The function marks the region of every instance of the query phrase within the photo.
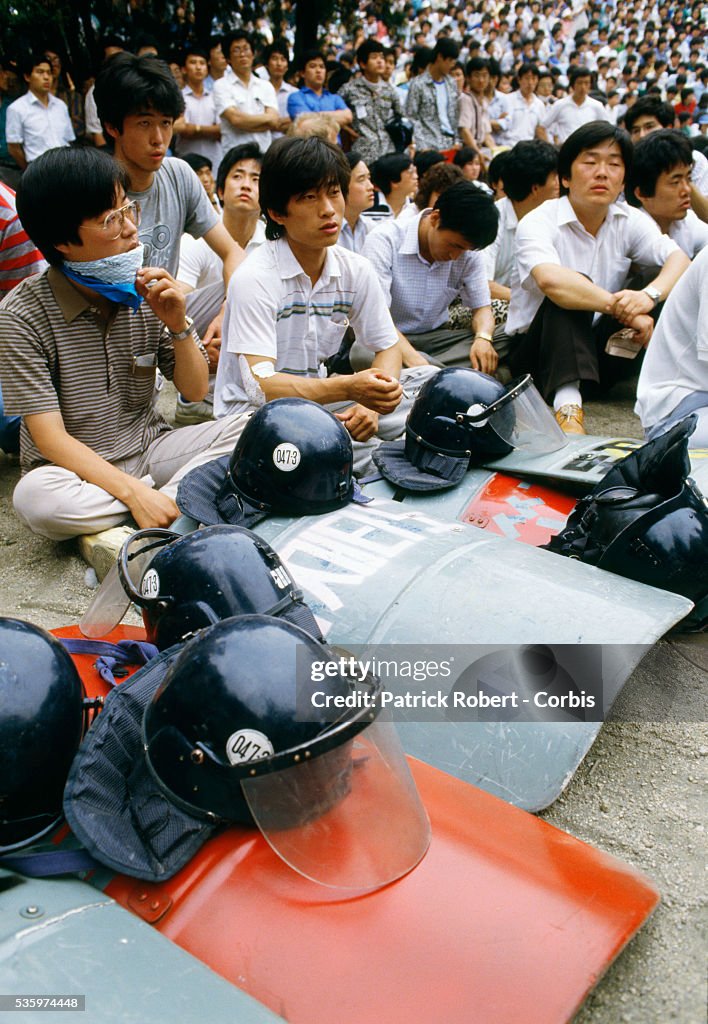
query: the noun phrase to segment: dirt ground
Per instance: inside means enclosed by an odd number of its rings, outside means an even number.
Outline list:
[[[639,868],[658,884],[663,899],[655,914],[614,963],[577,1016],[577,1024],[665,1024],[671,1020],[687,1024],[704,1024],[706,1017],[705,953],[706,769],[708,762],[708,730],[704,724],[708,659],[708,637],[688,643],[675,637],[661,641],[644,659],[621,693],[613,721],[607,723],[562,797],[542,815],[553,824]],[[29,534],[16,520],[10,498],[20,470],[0,456],[0,614],[18,616],[50,628],[79,620],[92,594],[86,583],[86,568],[72,543],[57,545]],[[587,406],[587,426],[592,434],[639,437],[639,427],[628,394],[609,403],[593,403]],[[161,401],[172,402],[168,391]]]

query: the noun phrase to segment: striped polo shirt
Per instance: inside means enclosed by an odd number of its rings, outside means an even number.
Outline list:
[[[232,276],[228,289],[215,391],[215,413],[216,417],[248,410],[264,398],[241,355],[261,356],[274,362],[276,371],[307,377],[327,376],[323,364],[327,358],[337,352],[348,327],[353,327],[357,341],[375,353],[395,345],[398,337],[382,291],[371,264],[363,257],[338,245],[327,248],[323,270],[314,287],[285,239],[266,242],[244,260]]]
[[[22,279],[42,271],[46,266],[41,254],[30,240],[17,216],[14,191],[0,181],[0,296],[14,288]]]
[[[144,452],[156,437],[171,428],[154,410],[155,367],[171,380],[174,366],[174,348],[168,331],[144,302],[135,314],[126,305],[116,305],[108,322],[56,267],[22,282],[0,303],[0,375],[6,414],[23,416],[60,411],[67,432],[109,462],[118,463]],[[20,437],[20,459],[23,473],[47,461],[40,455],[23,421]]]

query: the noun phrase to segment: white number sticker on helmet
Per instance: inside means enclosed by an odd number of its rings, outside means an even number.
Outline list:
[[[300,465],[301,455],[299,448],[295,445],[286,441],[276,446],[273,452],[273,462],[278,469],[284,472],[289,472],[295,469]]]
[[[158,597],[160,584],[159,576],[156,570],[151,568],[146,571],[141,584],[141,595],[148,599],[152,599]]]
[[[235,765],[273,755],[274,751],[272,744],[266,735],[257,730],[245,728],[234,732],[228,739],[226,745],[226,754],[230,764]]]

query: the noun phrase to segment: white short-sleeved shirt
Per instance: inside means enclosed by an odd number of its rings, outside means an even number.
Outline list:
[[[691,176],[692,184],[704,195],[708,196],[708,159],[701,151],[693,150],[693,168]]]
[[[471,310],[490,305],[490,297],[485,265],[481,252],[465,251],[456,260],[428,263],[420,253],[418,231],[421,218],[431,211],[423,212],[400,223],[400,219],[387,221],[369,234],[364,247],[364,255],[371,261],[390,307],[394,323],[405,334],[421,333],[437,329],[448,321],[448,306],[458,295]]]
[[[28,163],[52,148],[67,146],[75,137],[67,106],[63,101],[50,94],[46,107],[32,92],[28,92],[7,107],[6,130],[6,142],[22,145]]]
[[[201,95],[196,95],[190,86],[185,86],[182,90],[185,106],[184,116],[186,121],[191,124],[203,126],[211,126],[219,123],[219,118],[216,113],[212,91],[205,88]],[[221,140],[204,138],[200,136],[185,138],[176,135],[175,154],[181,157],[189,153],[195,153],[205,157],[211,161],[215,178],[222,156],[222,145]]]
[[[488,280],[507,287],[511,287],[512,277],[516,259],[516,232],[518,221],[512,202],[507,196],[498,201],[496,205],[499,216],[499,224],[496,238],[493,243],[481,251],[485,264]]]
[[[675,285],[665,304],[646,352],[637,387],[637,400],[634,411],[640,418],[646,430],[665,419],[683,399],[698,391],[708,391],[708,248],[701,252]]]
[[[690,208],[683,219],[671,222],[667,235],[675,242],[691,260],[708,245],[708,225],[699,218]],[[642,209],[643,214],[653,220],[647,211]]]
[[[512,146],[517,142],[532,140],[535,136],[535,131],[546,115],[546,107],[539,97],[532,95],[529,103],[525,100],[520,91],[515,91],[508,98],[509,121],[504,136],[504,144]]]
[[[233,106],[240,113],[253,115],[262,114],[266,107],[278,110],[278,101],[274,88],[271,83],[251,74],[248,85],[244,85],[238,77],[228,78],[224,77],[215,83],[213,93],[216,112],[221,117],[222,133],[222,145],[224,153],[234,146],[249,142],[255,142],[264,154],[271,144],[272,136],[271,130],[251,131],[242,131],[233,127],[223,116],[225,110]]]
[[[546,109],[543,126],[551,137],[559,144],[563,143],[576,129],[587,123],[598,120],[609,121],[606,109],[603,104],[589,96],[585,98],[582,104],[577,105],[571,96],[567,96]]]
[[[258,391],[255,380],[242,377],[245,362],[240,355],[260,355],[275,362],[275,370],[307,377],[324,375],[323,362],[337,351],[350,323],[358,341],[376,353],[397,344],[397,335],[380,286],[372,268],[364,257],[339,246],[328,248],[322,273],[314,286],[292,252],[286,238],[262,244],[237,269],[229,282],[213,408],[217,417],[253,408]]]
[[[516,233],[517,258],[506,330],[510,334],[527,331],[545,296],[532,276],[532,269],[541,264],[554,264],[583,273],[594,283],[610,292],[616,292],[624,286],[632,263],[662,267],[671,253],[679,250],[677,244],[661,232],[655,222],[641,211],[621,202],[609,205],[605,220],[596,235],[590,234],[579,221],[567,196],[548,201],[526,215],[519,224]]]
[[[223,261],[210,247],[203,238],[196,239],[186,233],[181,238],[179,266],[176,276],[178,281],[197,289],[222,282],[223,278]],[[244,250],[247,254],[265,242],[265,223],[259,219],[256,224],[254,233]]]

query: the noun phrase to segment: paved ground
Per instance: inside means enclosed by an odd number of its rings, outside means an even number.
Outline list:
[[[608,722],[564,794],[544,815],[550,822],[638,867],[657,883],[663,899],[653,918],[625,950],[590,997],[577,1018],[578,1024],[665,1024],[671,1020],[687,1024],[704,1024],[706,1013],[705,953],[706,769],[708,762],[708,730],[701,720],[705,715],[708,638],[690,643],[672,638],[661,642],[643,661],[621,693],[616,721]],[[19,472],[15,466],[0,462],[0,614],[20,616],[47,627],[78,621],[91,596],[85,581],[85,569],[72,544],[58,546],[27,534],[15,518],[10,497]],[[638,425],[627,396],[610,404],[588,405],[588,425],[590,433],[638,436]]]

